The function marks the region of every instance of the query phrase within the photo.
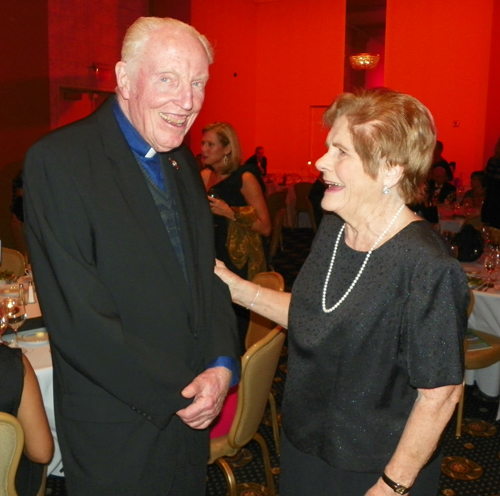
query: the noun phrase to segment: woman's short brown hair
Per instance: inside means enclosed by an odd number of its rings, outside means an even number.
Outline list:
[[[225,174],[229,174],[237,170],[241,163],[242,156],[240,143],[235,129],[227,122],[214,122],[204,127],[202,131],[203,134],[209,131],[214,131],[217,135],[220,142],[224,147],[230,145],[231,151],[227,156],[227,161],[226,166],[222,172]]]
[[[325,124],[332,127],[336,119],[342,116],[346,117],[356,153],[360,156],[366,173],[373,178],[377,177],[381,158],[390,166],[402,165],[404,169],[402,177],[398,185],[401,196],[406,203],[416,203],[422,199],[424,192],[424,185],[430,169],[436,138],[436,130],[433,118],[429,110],[414,97],[385,88],[377,88],[341,94],[326,111],[323,118]]]

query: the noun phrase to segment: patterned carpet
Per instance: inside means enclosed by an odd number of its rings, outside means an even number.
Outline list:
[[[498,406],[498,398],[487,398],[478,391],[476,387],[467,387],[464,411],[465,425],[461,439],[455,439],[455,415],[451,420],[443,439],[443,462],[439,490],[436,496],[500,496],[500,422],[494,420]],[[284,239],[284,253],[278,252],[273,262],[274,268],[284,276],[287,290],[289,290],[309,250],[313,237],[312,229],[285,229],[283,233]],[[265,475],[259,445],[253,440],[241,456],[231,461],[238,484],[238,496],[258,496],[267,495],[265,484]],[[221,471],[216,465],[208,466],[206,496],[226,496],[227,487]],[[279,457],[276,453],[272,431],[267,419],[268,411],[259,431],[263,436],[269,448],[276,486],[279,491]],[[273,386],[279,406],[286,377],[286,350],[284,350]],[[63,479],[49,476],[46,495],[55,496],[67,496]]]

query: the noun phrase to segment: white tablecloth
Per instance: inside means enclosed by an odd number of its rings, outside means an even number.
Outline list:
[[[57,434],[55,426],[53,386],[53,370],[49,344],[39,345],[31,345],[21,341],[20,345],[27,350],[26,355],[34,369],[39,383],[43,399],[44,406],[46,411],[55,446],[54,455],[48,467],[48,475],[64,476],[62,466],[61,455],[57,439]],[[19,331],[19,336],[24,335],[23,331]],[[46,330],[43,328],[37,330]]]
[[[500,292],[490,288],[488,292],[474,291],[475,301],[474,308],[469,320],[469,328],[480,330],[490,334],[500,336]],[[466,383],[469,384],[476,382],[481,391],[487,395],[494,397],[500,395],[500,362],[488,367],[483,369],[466,371]],[[467,272],[475,271],[484,276],[482,264],[477,263],[463,263],[462,265]],[[500,420],[500,405],[497,417]]]

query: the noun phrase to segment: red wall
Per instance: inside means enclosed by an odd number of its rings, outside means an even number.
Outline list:
[[[215,49],[215,61],[210,68],[210,80],[207,86],[204,106],[191,131],[191,150],[196,154],[200,152],[201,131],[204,126],[215,121],[227,121],[234,126],[241,141],[245,158],[250,153],[254,143],[256,120],[255,112],[256,104],[256,77],[255,73],[256,57],[256,4],[247,0],[191,0],[191,24],[210,40]]]
[[[294,171],[307,175],[307,161],[315,162],[324,151],[324,146],[319,152],[311,147],[311,141],[320,131],[321,122],[312,120],[311,116],[316,114],[312,106],[328,106],[343,87],[345,28],[345,0],[315,0],[307,2],[300,0],[259,3],[257,33],[257,96],[255,145],[265,146],[271,172],[280,171],[285,172]]]
[[[438,130],[438,137],[444,144],[444,158],[457,162],[457,175],[467,182],[471,171],[484,168],[484,152],[486,113],[489,104],[488,79],[490,60],[493,3],[499,0],[420,0],[416,3],[405,0],[388,0],[387,5],[385,85],[413,95],[429,107],[434,116]],[[500,109],[497,102],[496,111],[497,120]],[[453,127],[453,121],[459,121],[459,127]],[[498,80],[498,66],[495,73]],[[499,25],[497,20],[495,31]]]
[[[0,31],[0,98],[1,104],[0,121],[0,237],[3,246],[16,247],[10,225],[11,216],[10,207],[12,192],[12,179],[21,168],[25,153],[32,143],[48,132],[50,123],[49,104],[49,86],[47,24],[47,6],[45,0],[28,0],[24,1],[0,1],[0,17],[2,24]]]
[[[0,17],[2,21],[0,32],[0,58],[2,65],[0,73],[0,99],[1,103],[0,120],[0,170],[7,164],[23,160],[25,152],[30,145],[49,130],[49,85],[47,28],[47,6],[45,1],[38,0],[16,2],[0,1]]]
[[[487,159],[492,155],[495,144],[500,137],[500,64],[499,60],[500,48],[500,0],[495,0],[494,5],[492,26],[493,26],[491,41],[488,87],[488,101],[486,114],[485,137],[485,142],[483,159],[483,163],[486,163]]]
[[[211,78],[204,107],[192,131],[192,148],[195,153],[199,150],[194,146],[204,124],[216,120],[227,120],[235,126],[242,142],[245,157],[252,155],[257,144],[265,147],[270,172],[291,171],[304,172],[308,160],[316,160],[318,156],[310,157],[311,123],[311,106],[328,105],[342,89],[343,79],[345,2],[341,0],[316,0],[306,3],[302,0],[293,0],[259,3],[246,0],[192,0],[192,23],[214,43],[216,51],[215,62],[211,69]]]

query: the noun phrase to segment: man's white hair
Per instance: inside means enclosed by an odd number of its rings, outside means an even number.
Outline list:
[[[193,27],[181,21],[171,18],[145,17],[140,17],[131,25],[127,31],[123,41],[121,55],[122,61],[134,65],[134,61],[140,59],[146,45],[154,33],[169,26],[173,32],[178,31],[184,31],[200,41],[206,52],[209,64],[213,63],[213,49],[210,43],[205,36],[201,34]]]

